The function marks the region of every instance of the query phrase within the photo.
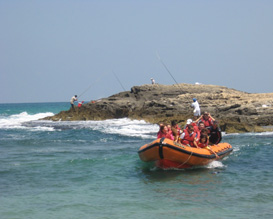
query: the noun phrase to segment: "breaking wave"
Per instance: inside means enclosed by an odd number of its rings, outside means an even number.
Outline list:
[[[48,116],[53,116],[54,114],[50,112],[44,113],[39,113],[31,115],[26,112],[21,113],[8,116],[0,116],[0,129],[27,129],[33,131],[58,131],[70,129],[89,129],[99,131],[103,133],[123,135],[124,136],[140,137],[145,138],[154,138],[158,130],[158,126],[153,124],[148,123],[143,120],[132,120],[127,118],[117,119],[113,119],[101,121],[57,121],[39,120]]]

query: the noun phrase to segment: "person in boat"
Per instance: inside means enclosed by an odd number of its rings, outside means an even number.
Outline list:
[[[174,121],[172,121],[171,124],[171,130],[174,137],[174,141],[177,142],[179,141],[179,137],[181,133],[181,130],[177,123]]]
[[[205,126],[204,122],[200,121],[198,124],[198,129],[199,133],[203,128],[204,130]]]
[[[157,134],[157,137],[160,133],[161,127],[164,126],[164,123],[159,123],[159,130]]]
[[[190,123],[185,130],[184,128],[182,135],[181,133],[180,137],[180,141],[182,144],[189,145],[193,147],[194,147],[194,142],[196,141],[197,133],[194,132],[194,129],[192,125]]]
[[[220,143],[222,139],[221,129],[219,128],[218,123],[216,120],[214,121],[213,121],[212,125],[209,129],[210,131],[209,136],[210,138],[209,137],[210,143],[211,145]]]
[[[165,125],[160,126],[160,129],[158,133],[157,134],[157,138],[163,138],[163,137],[167,138],[171,140],[175,140],[174,139],[173,135],[169,132],[167,125],[163,124]]]
[[[204,128],[200,130],[200,135],[205,134],[203,135],[208,135],[209,137],[209,129],[205,128]]]
[[[196,132],[197,133],[196,137],[196,141],[198,141],[200,139],[201,135],[204,135],[209,136],[209,131],[205,126],[203,122],[202,121],[198,124],[198,128]]]
[[[77,95],[74,95],[71,99],[70,101],[71,107],[74,111],[74,102],[77,101]]]
[[[186,123],[184,127],[185,130],[188,126],[188,125],[192,124],[193,120],[192,122],[192,119],[187,119]]]
[[[172,127],[172,134],[174,138],[174,141],[177,142],[179,141],[179,135],[177,129]]]
[[[168,132],[169,134],[173,136],[172,129],[170,124],[167,124]]]
[[[168,131],[170,133],[172,133],[171,126],[170,124],[167,125]]]
[[[196,141],[194,141],[194,145],[198,148],[203,148],[207,147],[209,142],[209,138],[208,135],[204,134],[201,134],[199,139]]]
[[[194,133],[195,131],[197,134],[198,130],[198,127],[195,122],[192,121],[192,119],[188,119],[185,126],[184,127],[185,130],[188,126],[188,125],[192,125],[194,129]]]
[[[219,156],[210,148],[208,144],[209,144],[209,136],[205,134],[201,134],[200,139],[198,141],[194,141],[194,145],[198,148],[203,148],[207,149],[213,153],[214,155],[215,153],[216,158],[219,159]]]
[[[215,121],[215,119],[210,115],[211,114],[207,112],[203,112],[205,113],[194,122],[199,123],[202,121],[204,124],[206,128],[212,126],[213,121]]]
[[[191,107],[195,108],[194,109],[193,111],[194,115],[194,120],[196,120],[201,114],[201,112],[199,104],[196,98],[193,98],[193,104],[192,102]]]
[[[207,131],[205,129],[204,131],[205,127],[204,122],[200,121],[197,127],[196,131],[197,135],[197,139],[200,139],[201,132],[202,133]]]

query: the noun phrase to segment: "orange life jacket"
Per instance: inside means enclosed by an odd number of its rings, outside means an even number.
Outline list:
[[[197,133],[199,130],[199,129],[196,123],[193,123],[195,122],[191,123],[192,127],[193,125],[194,131],[195,132]]]
[[[202,117],[201,120],[204,124],[206,128],[207,127],[212,126],[212,120],[210,117],[208,120],[204,120]]]
[[[174,139],[173,135],[169,132],[166,133],[166,134],[160,131],[157,133],[157,138],[163,138],[164,137],[170,139],[170,140],[174,140]]]
[[[198,147],[203,148],[207,147],[208,145],[208,143],[203,143],[199,142],[197,143]]]
[[[187,129],[183,129],[185,130],[183,131],[185,134],[184,138],[182,140],[181,138],[181,143],[184,144],[189,144],[190,146],[194,146],[193,141],[194,143],[194,138],[196,137],[196,133],[194,132],[190,134],[189,133]]]

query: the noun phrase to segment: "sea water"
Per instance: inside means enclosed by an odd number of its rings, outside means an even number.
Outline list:
[[[214,161],[208,166],[184,170],[162,170],[155,167],[153,163],[145,163],[139,159],[137,151],[141,146],[154,140],[159,126],[140,121],[127,119],[117,119],[102,121],[46,121],[40,119],[70,108],[70,103],[37,103],[33,104],[0,104],[0,218],[134,218],[266,218],[273,218],[273,176],[272,172],[273,144],[273,132],[223,135],[223,141],[231,144],[235,150],[221,161]]]

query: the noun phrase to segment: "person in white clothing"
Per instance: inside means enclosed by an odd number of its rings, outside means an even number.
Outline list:
[[[77,95],[75,95],[71,98],[70,103],[73,110],[74,108],[74,102],[77,101]]]
[[[152,84],[155,84],[155,81],[152,77],[151,80]]]
[[[201,111],[199,105],[199,104],[196,98],[193,98],[193,104],[192,102],[191,107],[195,108],[194,109],[193,111],[194,115],[194,120],[195,120],[201,115]]]

